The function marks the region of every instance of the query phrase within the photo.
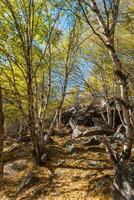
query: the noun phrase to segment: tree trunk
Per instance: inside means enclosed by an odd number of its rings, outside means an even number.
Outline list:
[[[118,16],[119,10],[120,0],[118,0],[110,1],[110,6],[109,8],[109,4],[106,3],[106,0],[102,2],[104,6],[104,8],[103,13],[100,7],[97,0],[92,0],[88,3],[86,4],[90,10],[91,11],[96,15],[96,18],[101,31],[101,35],[97,30],[96,32],[96,26],[94,26],[90,19],[90,18],[87,14],[87,10],[85,10],[85,4],[83,7],[83,1],[78,0],[79,6],[80,6],[86,21],[93,32],[100,40],[105,46],[109,52],[112,61],[114,66],[113,68],[115,73],[116,79],[118,82],[120,86],[120,96],[119,103],[121,107],[123,115],[123,119],[122,121],[124,128],[125,126],[126,134],[126,141],[121,155],[118,155],[118,152],[114,153],[111,148],[107,149],[110,151],[108,151],[112,160],[114,161],[116,169],[115,172],[115,176],[113,188],[113,200],[133,200],[134,198],[134,193],[133,186],[134,180],[133,175],[134,177],[134,171],[130,170],[131,168],[126,164],[129,164],[127,159],[130,158],[133,141],[133,135],[134,125],[133,120],[130,113],[132,113],[130,106],[129,100],[128,87],[128,74],[124,73],[123,67],[119,57],[118,56],[115,49],[114,42],[114,38],[115,32]],[[126,162],[127,160],[127,162],[124,167],[124,163]],[[129,175],[128,177],[129,172],[133,172]],[[107,145],[108,148],[111,145]]]
[[[133,200],[134,198],[134,184],[133,186],[134,178],[134,163],[127,163],[123,165],[121,164],[123,163],[117,163],[115,167],[115,173],[113,186],[112,191],[112,199],[115,200]]]
[[[32,86],[33,78],[33,71],[32,54],[32,48],[33,36],[34,18],[34,2],[33,0],[28,2],[28,6],[27,21],[26,39],[25,56],[26,67],[27,83],[27,88],[28,106],[28,126],[33,146],[33,150],[34,152],[35,158],[38,164],[42,163],[41,162],[41,152],[39,144],[38,137],[35,130],[35,123],[34,106],[33,88]]]
[[[129,112],[130,107],[128,91],[128,85],[127,74],[126,76],[123,72],[122,65],[117,55],[113,46],[109,43],[108,48],[110,54],[115,68],[114,67],[116,77],[120,85],[121,97],[120,102],[119,102],[121,105],[123,113],[123,120],[126,132],[126,141],[124,145],[123,154],[122,154],[125,159],[130,157],[131,153],[132,146],[133,142],[133,127],[131,123],[131,120]]]
[[[52,122],[50,126],[50,130],[51,129],[56,125],[56,128],[59,129],[59,126],[61,122],[61,113],[62,111],[61,110],[64,102],[65,96],[65,94],[63,94],[62,99],[56,111],[56,113]]]
[[[3,166],[4,168],[3,159],[3,150],[4,136],[4,117],[3,113],[2,98],[2,93],[1,84],[0,86],[0,186],[2,186],[3,178]]]
[[[31,65],[29,61],[29,60],[28,58],[26,65],[27,63],[27,87],[28,103],[28,126],[33,146],[34,154],[37,162],[39,163],[41,162],[40,157],[41,159],[40,145],[39,147],[38,136],[36,135],[35,128],[35,123],[34,114],[33,97],[32,80],[32,76]]]

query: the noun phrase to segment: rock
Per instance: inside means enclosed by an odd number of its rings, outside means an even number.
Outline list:
[[[72,135],[73,140],[74,139],[80,136],[81,134],[82,136],[82,132],[76,127],[77,128],[74,128]]]
[[[42,164],[45,164],[47,162],[48,158],[48,154],[46,153],[44,153],[41,157]]]
[[[96,126],[94,127],[87,128],[87,129],[83,134],[84,137],[95,135],[100,135],[98,136],[105,135],[109,136],[114,134],[114,131],[112,129]]]
[[[51,135],[47,134],[43,136],[43,142],[47,144],[48,143],[50,143],[50,136]]]
[[[95,112],[95,111],[91,109],[90,111],[88,107],[82,107],[84,108],[80,108],[77,112],[72,115],[72,119],[74,119],[77,123],[78,125],[91,126],[89,127],[94,126],[94,124],[92,118]]]
[[[94,126],[105,126],[105,125],[104,121],[102,117],[93,117],[92,120],[94,124]]]
[[[83,106],[83,107],[79,105],[75,106],[74,106],[69,109],[65,110],[62,114],[62,118],[61,119],[62,123],[67,124],[69,122],[70,118],[72,118],[76,120],[79,126],[80,125],[91,126],[93,125],[92,120],[92,114],[94,113],[93,106],[89,105],[91,106],[87,105],[89,106]]]
[[[74,144],[73,143],[67,146],[67,151],[71,154],[77,153],[76,152],[76,150]]]
[[[40,139],[41,141],[46,144],[50,144],[54,143],[54,141],[51,137],[53,133],[53,131],[51,130],[46,130],[41,134]]]
[[[5,147],[7,145],[8,147],[11,143],[11,141],[5,138],[4,145]]]
[[[92,166],[96,167],[99,163],[100,165],[100,161],[90,161],[89,165]]]
[[[64,137],[64,130],[60,130],[59,133],[60,137]]]
[[[90,113],[88,114],[83,114],[85,115],[77,113],[78,114],[72,117],[77,121],[78,126],[79,125],[91,126],[95,125],[94,124],[92,120],[92,117]]]
[[[77,125],[75,121],[72,119],[71,118],[69,122],[71,129],[72,127],[73,132],[72,133],[72,137],[73,139],[84,136],[85,137],[94,136],[92,135],[97,135],[102,136],[100,135],[105,135],[109,136],[114,134],[114,130],[112,130],[112,129],[100,126],[89,127],[81,126]]]
[[[76,161],[78,162],[76,163],[80,164],[84,162],[85,160],[85,158],[82,158]]]
[[[72,138],[74,139],[81,135],[82,133],[79,129],[75,121],[71,118],[69,122],[69,124],[73,131],[72,134]]]
[[[76,182],[80,180],[82,178],[79,176],[73,176],[72,179],[73,182]]]
[[[64,148],[66,148],[74,142],[71,140],[67,140],[63,145]]]
[[[8,151],[11,152],[16,150],[22,147],[21,146],[19,143],[16,142],[14,143],[9,147]]]
[[[69,109],[68,109],[63,112],[62,114],[62,118],[61,119],[62,123],[67,124],[72,116],[73,112],[77,111],[76,110],[74,107]]]
[[[25,176],[21,183],[18,189],[18,192],[21,192],[25,190],[26,188],[30,187],[35,184],[39,181],[39,178],[32,172],[30,172],[27,176],[26,174],[26,178]]]
[[[117,144],[115,143],[111,145],[114,150],[118,149],[117,148]]]
[[[124,128],[122,124],[118,126],[117,127],[115,134],[122,133],[126,132],[125,131],[125,126]]]
[[[114,135],[109,136],[107,137],[108,141],[112,144],[113,143],[115,143],[115,139]]]
[[[13,169],[13,164],[9,163],[11,164],[7,163],[9,164],[5,164],[4,169],[4,175],[9,176],[7,177],[12,177],[16,175],[18,172],[18,171]]]
[[[20,171],[25,170],[27,166],[27,160],[18,160],[14,162],[13,165],[13,169]]]
[[[85,142],[84,145],[89,146],[95,145],[99,145],[101,143],[99,139],[96,137],[94,137],[90,139]]]
[[[19,135],[18,140],[20,142],[30,142],[31,140],[29,135]]]
[[[65,164],[65,160],[59,160],[57,164],[59,166],[63,164]]]
[[[104,121],[101,113],[103,113],[103,115],[106,119],[107,117],[107,109],[108,107],[111,112],[112,118],[113,120],[113,116],[114,114],[115,127],[122,123],[121,122],[114,98],[110,98],[108,99],[98,104],[99,103],[92,102],[91,104],[82,106],[82,105],[77,106],[73,106],[69,109],[66,110],[62,113],[61,120],[63,124],[68,124],[68,123],[71,118],[76,121],[77,125],[81,125],[90,127],[95,126],[106,126],[105,122]]]
[[[132,162],[128,162],[126,163],[121,165],[121,164],[116,166],[116,170],[115,170],[113,186],[112,191],[112,199],[115,200],[119,199],[120,200],[133,200],[134,198],[134,163]]]
[[[121,142],[125,143],[126,139],[125,134],[125,127],[124,129],[123,125],[119,125],[117,128],[117,129],[114,135],[114,140],[119,140]]]
[[[110,187],[112,184],[112,177],[109,175],[102,175],[104,176],[94,178],[94,182],[93,180],[92,184],[90,184],[88,188],[90,192],[91,191],[94,191],[94,195],[97,196],[99,194],[104,195],[108,195],[109,197],[111,187],[110,189]],[[103,199],[107,199],[106,197],[104,198],[103,196]],[[118,199],[118,198],[115,200],[120,200],[122,199]]]
[[[21,171],[25,170],[27,166],[27,161],[25,160],[19,160],[15,161],[13,163],[9,163],[5,164],[4,169],[4,174],[11,177],[15,176]]]

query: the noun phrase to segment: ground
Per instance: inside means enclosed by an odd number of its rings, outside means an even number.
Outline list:
[[[0,194],[0,199],[3,200],[69,200],[110,200],[110,194],[113,177],[113,165],[110,161],[105,151],[104,145],[96,146],[91,146],[86,149],[80,144],[76,145],[76,151],[72,154],[68,152],[66,147],[65,142],[70,139],[70,136],[60,137],[62,136],[53,136],[54,143],[48,146],[48,151],[49,159],[46,165],[40,167],[36,165],[32,158],[32,154],[29,148],[29,144],[20,144],[7,142],[9,143],[5,145],[4,160],[5,158],[4,181],[4,188]],[[24,178],[29,172],[33,172],[38,178],[38,181],[35,183],[30,185],[23,190],[19,191],[20,184]]]

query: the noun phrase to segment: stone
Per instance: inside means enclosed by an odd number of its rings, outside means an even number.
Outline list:
[[[82,178],[79,176],[73,176],[72,179],[73,182],[76,182],[80,180]]]
[[[14,162],[13,165],[13,169],[20,171],[25,170],[27,166],[27,160],[18,160]]]
[[[92,120],[94,124],[94,126],[104,126],[105,125],[104,121],[102,117],[93,117]]]
[[[98,126],[93,127],[87,128],[87,129],[83,134],[84,137],[88,137],[93,135],[97,135],[102,136],[100,135],[105,135],[109,136],[114,134],[114,131],[111,129]]]
[[[123,165],[119,164],[118,164],[115,169],[114,180],[112,191],[112,199],[115,200],[119,199],[120,200],[133,200],[134,198],[134,163],[132,162],[128,162]]]
[[[43,142],[47,144],[48,143],[50,142],[50,135],[49,134],[45,134],[43,137]]]
[[[5,164],[4,169],[4,174],[10,177],[16,176],[19,172],[25,170],[27,166],[27,161],[22,159],[23,160],[17,160],[12,163],[9,163]]]
[[[19,143],[16,142],[14,143],[9,147],[8,151],[11,152],[16,150],[22,147],[21,146]]]
[[[42,164],[45,164],[47,162],[48,158],[48,154],[46,153],[44,153],[41,157]]]
[[[30,142],[31,140],[29,135],[22,135],[20,134],[18,138],[18,141],[21,142]]]
[[[57,164],[59,166],[63,164],[65,164],[65,160],[59,160]]]
[[[99,163],[100,165],[100,161],[90,161],[89,165],[92,166],[96,167]]]
[[[99,145],[101,143],[99,139],[96,137],[94,137],[90,139],[85,142],[84,145],[89,146],[95,145]]]
[[[81,134],[82,136],[82,133],[77,127],[73,130],[72,137],[74,139],[80,136]]]
[[[68,146],[67,145],[67,150],[70,154],[74,154],[76,151],[74,144],[73,143],[71,144]]]
[[[30,187],[35,184],[39,181],[39,179],[33,172],[29,172],[31,173],[27,173],[29,174],[25,176],[18,188],[18,192],[22,192],[23,191],[27,188]]]

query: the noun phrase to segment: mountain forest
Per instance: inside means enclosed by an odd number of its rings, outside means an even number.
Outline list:
[[[0,200],[134,200],[134,0],[0,0]]]

